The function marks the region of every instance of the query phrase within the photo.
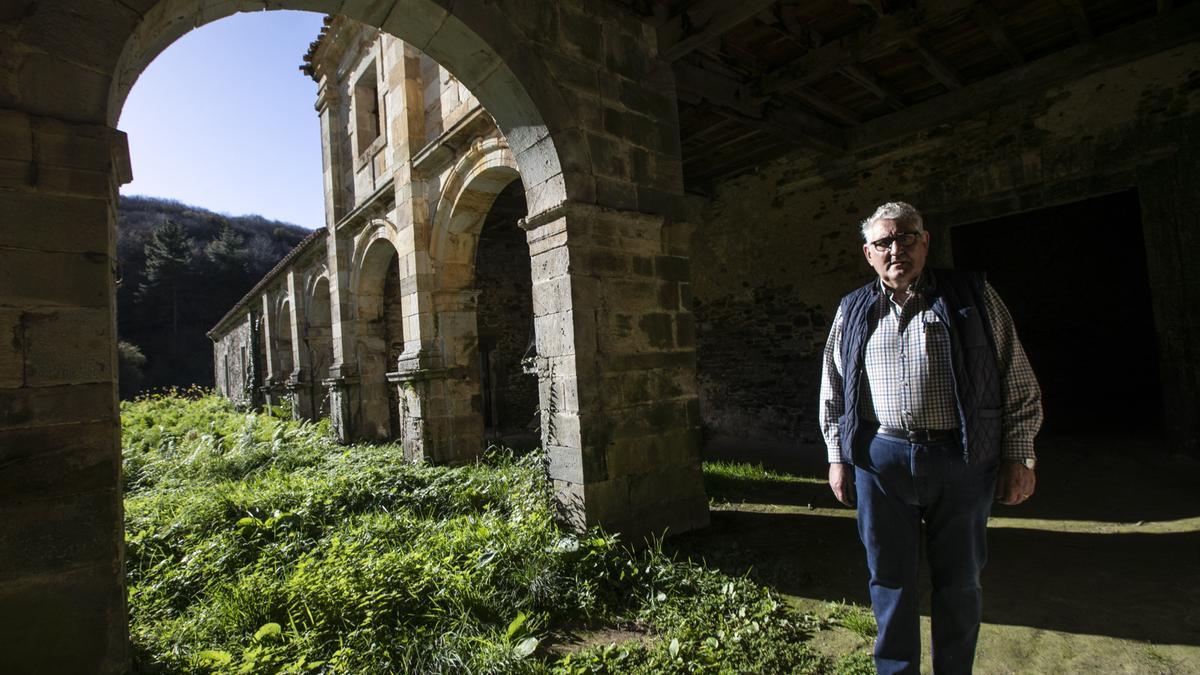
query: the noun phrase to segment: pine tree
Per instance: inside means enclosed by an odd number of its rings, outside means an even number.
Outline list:
[[[207,296],[212,298],[215,314],[209,318],[214,321],[233,305],[252,286],[251,266],[244,236],[231,227],[228,222],[222,222],[218,235],[205,246],[204,253],[209,269],[205,276]]]
[[[168,219],[154,230],[144,249],[146,257],[144,280],[139,287],[138,299],[142,309],[153,315],[155,309],[169,309],[171,320],[171,355],[176,356],[178,352],[179,324],[179,314],[180,304],[191,280],[192,248],[194,243],[181,226]]]

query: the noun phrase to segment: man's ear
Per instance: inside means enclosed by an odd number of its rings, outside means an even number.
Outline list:
[[[864,256],[868,263],[868,264],[872,264],[871,261],[871,257],[870,253],[869,244],[864,244],[862,248]]]

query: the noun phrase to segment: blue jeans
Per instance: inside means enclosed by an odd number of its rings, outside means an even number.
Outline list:
[[[879,629],[874,654],[879,674],[919,673],[921,649],[918,592],[919,547],[922,521],[932,584],[932,626],[933,662],[935,673],[971,673],[982,613],[980,574],[986,560],[986,525],[994,495],[997,465],[978,466],[964,463],[960,441],[919,444],[877,435],[870,444],[867,465],[855,467],[859,534],[867,553],[872,605]]]

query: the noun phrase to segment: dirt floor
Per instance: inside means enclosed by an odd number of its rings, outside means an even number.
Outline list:
[[[989,563],[984,574],[984,621],[976,664],[976,673],[1200,673],[1200,461],[1170,456],[1153,440],[1054,438],[1039,441],[1038,489],[1032,501],[1017,507],[996,506],[991,522]],[[840,602],[868,606],[866,569],[851,510],[837,505],[824,481],[826,470],[822,448],[751,447],[724,439],[710,443],[705,458],[754,463],[801,478],[787,481],[755,480],[723,485],[714,497],[711,528],[671,540],[681,555],[700,554],[712,565],[735,574],[747,573],[787,595],[801,608],[827,618]],[[870,635],[819,621],[813,637],[815,647],[833,656],[870,648]],[[928,641],[927,606],[923,633]],[[924,672],[931,672],[926,654]]]

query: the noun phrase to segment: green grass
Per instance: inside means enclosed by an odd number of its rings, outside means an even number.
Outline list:
[[[833,605],[829,620],[868,640],[873,640],[876,636],[878,631],[876,621],[874,616],[869,608],[845,603],[837,603]]]
[[[219,397],[171,394],[122,404],[128,589],[136,672],[311,673],[455,672],[572,673],[825,672],[836,665],[814,655],[805,643],[807,619],[763,586],[689,562],[669,559],[656,545],[633,550],[604,532],[571,533],[556,524],[541,457],[495,453],[479,464],[454,469],[406,464],[396,445],[338,446],[330,440],[326,424],[304,424],[237,411]],[[636,632],[642,639],[567,653],[550,646],[561,634],[612,626]]]

